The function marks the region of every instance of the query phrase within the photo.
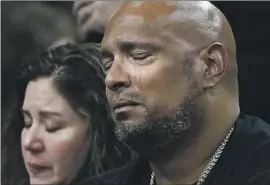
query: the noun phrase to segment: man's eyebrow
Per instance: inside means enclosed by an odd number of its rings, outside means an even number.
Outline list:
[[[160,48],[160,45],[157,44],[153,42],[149,42],[133,41],[121,41],[120,43],[119,41],[119,46],[120,50],[126,52],[124,51],[129,51],[136,48],[140,48],[152,50],[156,50]]]
[[[138,48],[147,49],[155,51],[160,49],[160,48],[165,45],[159,40],[149,40],[134,38],[135,39],[130,38],[128,39],[120,39],[116,41],[116,47],[118,47],[119,50],[123,52],[127,52],[133,49]],[[116,48],[111,48],[113,47],[111,46],[106,45],[101,47],[101,52],[102,56],[108,56],[112,55],[112,54],[115,49]]]

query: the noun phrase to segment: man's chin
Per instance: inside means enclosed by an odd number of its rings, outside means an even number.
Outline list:
[[[151,150],[155,148],[156,141],[156,137],[155,133],[151,131],[151,129],[147,123],[143,121],[139,121],[129,120],[128,121],[119,123],[117,125],[115,131],[117,138],[119,141],[127,144],[134,150],[140,154],[142,156],[147,157],[151,157],[152,155]]]
[[[144,119],[124,119],[126,120],[117,121],[115,131],[115,133],[119,141],[125,142],[126,141],[130,139],[128,138],[135,137],[136,135],[140,135],[140,133],[144,132],[145,128],[146,127],[147,127],[146,123],[145,123]]]

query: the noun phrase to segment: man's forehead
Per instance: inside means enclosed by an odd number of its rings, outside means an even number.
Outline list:
[[[133,15],[128,15],[124,16],[118,18],[120,19],[115,20],[112,24],[108,25],[106,29],[105,34],[102,41],[102,46],[107,44],[112,43],[116,44],[116,42],[120,42],[145,40],[145,41],[152,40],[153,37],[157,37],[158,34],[159,36],[159,32],[156,24],[147,24],[147,23],[141,16]]]
[[[172,2],[152,1],[137,1],[133,2],[130,2],[123,5],[112,18],[111,21],[113,21],[121,16],[130,15],[140,16],[149,21],[151,21],[151,22],[156,20],[156,18],[162,15],[168,15],[172,13],[175,9],[175,7],[173,3]]]
[[[174,4],[172,2],[152,1],[132,1],[134,2],[129,2],[121,6],[115,14],[111,18],[106,28],[105,35],[102,43],[111,37],[115,40],[115,36],[123,36],[127,34],[136,30],[140,32],[143,30],[144,34],[142,35],[148,35],[147,32],[150,32],[150,35],[156,35],[156,32],[158,32],[157,26],[160,26],[157,23],[158,19],[162,17],[167,17],[167,15],[171,15],[175,8]],[[136,36],[139,33],[137,32]]]
[[[102,46],[106,46],[113,45],[118,41],[126,40],[130,40],[129,38],[139,37],[132,40],[149,39],[158,38],[161,44],[168,43],[177,38],[181,40],[184,34],[186,38],[189,31],[189,27],[185,25],[186,23],[184,20],[182,23],[180,18],[175,20],[170,18],[177,10],[176,4],[173,2],[164,1],[166,2],[153,1],[141,2],[136,1],[131,3],[124,4],[110,20],[105,32],[105,35],[102,42]]]
[[[148,27],[144,27],[143,25],[135,24],[138,26],[133,26],[131,29],[131,27],[127,25],[128,26],[117,27],[109,33],[105,34],[105,35],[102,41],[101,46],[102,50],[113,50],[121,46],[126,45],[147,46],[158,47],[164,44],[163,43],[163,42],[158,31],[156,30],[151,29]]]

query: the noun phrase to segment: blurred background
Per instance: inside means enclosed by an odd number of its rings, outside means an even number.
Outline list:
[[[71,1],[66,2],[54,1],[39,1],[1,1],[1,117],[3,124],[12,106],[14,87],[14,78],[15,70],[21,61],[25,59],[41,52],[52,46],[74,40],[75,32],[75,20],[72,14],[72,8],[73,2]]]
[[[106,22],[111,13],[122,2],[118,1],[99,1],[79,0],[74,2],[72,1],[1,1],[1,114],[2,124],[8,115],[13,101],[11,96],[14,91],[14,78],[15,70],[21,61],[31,56],[39,53],[51,47],[67,43],[96,42],[100,42],[102,38]],[[270,2],[228,2],[216,1],[212,2],[223,12],[230,22],[235,35],[237,46],[237,55],[239,71],[240,101],[241,111],[244,113],[255,115],[269,122],[270,122],[270,60],[268,54],[269,48],[270,18]]]

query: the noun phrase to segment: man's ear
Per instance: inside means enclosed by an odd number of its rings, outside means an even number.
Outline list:
[[[206,48],[201,52],[202,58],[204,63],[203,64],[202,72],[204,73],[202,75],[203,79],[203,88],[213,88],[221,79],[225,73],[228,60],[228,57],[227,52],[224,46],[220,43],[213,43],[213,44]]]

